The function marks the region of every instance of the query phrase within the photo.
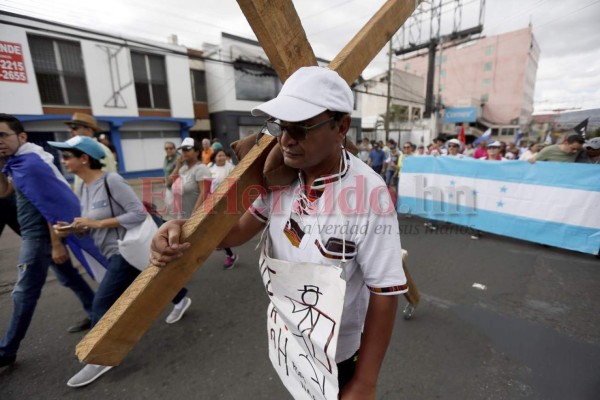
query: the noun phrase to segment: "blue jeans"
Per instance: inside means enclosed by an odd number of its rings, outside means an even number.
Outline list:
[[[394,176],[394,174],[397,172],[394,170],[390,170],[386,171],[385,181],[387,186],[392,186],[396,188],[398,184],[398,180],[399,180],[398,176]]]
[[[0,356],[13,356],[17,353],[20,343],[25,336],[32,319],[42,288],[45,283],[49,267],[51,267],[61,284],[72,289],[83,305],[87,313],[91,316],[94,293],[90,287],[68,259],[66,263],[59,265],[54,265],[51,256],[51,244],[48,238],[32,239],[23,238],[21,245],[18,264],[18,280],[12,292],[13,304],[13,311],[7,332],[0,342]]]
[[[109,266],[104,277],[99,286],[96,292],[93,303],[92,322],[93,327],[110,308],[114,303],[136,278],[141,272],[126,261],[119,253],[109,258]],[[181,289],[172,302],[175,304],[182,300],[187,295],[187,288]]]

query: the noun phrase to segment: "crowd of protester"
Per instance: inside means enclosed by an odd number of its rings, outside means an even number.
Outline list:
[[[13,292],[14,310],[8,331],[0,341],[0,368],[15,363],[21,340],[25,337],[49,269],[53,270],[61,283],[77,295],[87,315],[83,320],[68,328],[68,332],[79,332],[88,329],[96,323],[140,273],[119,252],[119,240],[125,237],[127,231],[143,223],[145,218],[143,210],[149,208],[140,201],[126,180],[117,174],[118,156],[115,148],[100,130],[94,117],[77,112],[67,124],[71,138],[65,142],[48,143],[60,151],[63,169],[75,175],[74,186],[70,186],[52,163],[52,156],[40,147],[27,142],[27,135],[21,123],[15,117],[3,114],[0,119],[0,165],[6,174],[0,174],[0,202],[3,210],[0,231],[7,225],[23,237],[19,265],[36,262],[35,268],[20,269],[17,283]],[[471,158],[494,161],[546,161],[600,164],[600,137],[586,140],[575,134],[567,136],[559,143],[545,146],[539,143],[518,146],[511,142],[493,141],[467,145],[456,139],[447,140],[440,136],[427,146],[418,146],[408,141],[401,145],[393,140],[375,142],[365,139],[360,143],[358,157],[378,173],[390,188],[396,188],[405,157],[442,157]],[[180,218],[188,218],[233,170],[231,157],[218,140],[197,140],[187,137],[178,148],[174,142],[165,142],[164,175],[166,188]],[[73,266],[66,248],[65,237],[90,237],[105,262],[106,272],[94,293]],[[46,209],[61,209],[63,199],[37,199],[35,193],[42,193],[42,184],[46,191],[61,192],[75,202],[79,214],[70,220],[63,221],[48,217]],[[88,385],[112,367],[88,364],[68,382],[68,386],[77,387]],[[179,321],[192,302],[184,287],[173,300],[174,307],[165,322],[172,323]],[[230,248],[223,248],[226,254],[224,269],[231,269],[239,258]],[[42,172],[52,179],[43,181],[31,179]],[[425,225],[435,230],[435,222],[429,220]],[[473,238],[481,236],[478,231]]]
[[[558,143],[547,145],[535,142],[516,145],[513,141],[508,142],[493,140],[480,140],[474,143],[464,143],[455,138],[447,140],[442,136],[437,136],[429,146],[417,146],[409,141],[402,143],[402,150],[398,150],[399,144],[392,138],[385,143],[381,141],[371,141],[367,138],[363,139],[359,147],[359,158],[371,166],[373,170],[380,174],[390,189],[390,193],[395,196],[404,157],[417,156],[469,158],[492,161],[526,161],[530,163],[541,161],[600,164],[600,137],[595,137],[586,141],[580,134],[571,134],[563,137]],[[435,231],[438,223],[434,220],[429,220],[424,223],[426,228]],[[481,238],[481,232],[476,230],[471,235],[472,240]]]
[[[600,137],[586,140],[578,134],[572,134],[564,137],[559,143],[546,145],[542,143],[524,143],[517,145],[511,141],[507,142],[495,140],[487,141],[483,140],[476,144],[470,143],[463,143],[455,138],[447,140],[442,136],[436,137],[432,143],[426,146],[418,146],[408,141],[403,143],[400,151],[399,144],[392,138],[385,143],[381,141],[371,141],[367,138],[363,139],[359,147],[359,158],[369,165],[382,176],[389,186],[396,185],[403,158],[407,156],[446,156],[460,158],[470,158],[497,161],[527,161],[531,163],[538,161],[568,162],[600,164]]]

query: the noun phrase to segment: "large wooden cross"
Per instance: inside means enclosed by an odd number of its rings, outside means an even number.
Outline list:
[[[184,286],[237,222],[245,210],[244,192],[249,186],[262,184],[263,166],[267,156],[277,142],[272,136],[263,136],[258,144],[244,157],[231,174],[206,201],[207,206],[199,208],[183,227],[184,240],[192,244],[191,248],[179,259],[162,268],[151,265],[143,271],[98,323],[79,343],[75,352],[82,362],[113,366],[119,365],[180,289]],[[303,66],[317,65],[317,61],[291,0],[237,0],[241,8],[278,75],[283,83],[294,71]],[[356,80],[360,74],[406,20],[422,0],[388,0],[336,57],[329,66],[350,84]],[[235,204],[235,212],[230,208]]]

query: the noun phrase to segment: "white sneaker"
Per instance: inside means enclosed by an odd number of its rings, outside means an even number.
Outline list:
[[[430,222],[426,222],[425,224],[424,222],[424,226],[428,229],[432,230],[433,231],[437,230],[437,228],[434,224]]]
[[[178,303],[173,307],[173,309],[166,319],[166,323],[171,324],[175,323],[180,320],[186,311],[190,306],[192,302],[190,298],[186,296]]]
[[[93,364],[88,364],[70,379],[66,384],[70,387],[80,387],[85,386],[91,383],[97,379],[102,375],[114,367],[110,366],[105,366]]]

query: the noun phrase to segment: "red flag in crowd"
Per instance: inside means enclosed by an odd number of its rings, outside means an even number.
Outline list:
[[[461,143],[466,144],[466,140],[465,133],[464,125],[461,125],[460,131],[459,133],[459,137],[458,137]]]

